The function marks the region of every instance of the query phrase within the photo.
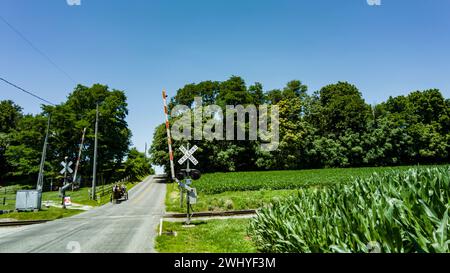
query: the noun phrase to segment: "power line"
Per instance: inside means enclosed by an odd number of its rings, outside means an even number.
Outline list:
[[[69,79],[74,83],[76,83],[76,81],[66,72],[60,67],[46,54],[38,48],[28,39],[17,29],[8,22],[5,18],[0,15],[0,19],[13,31],[25,41],[26,43],[43,57],[51,64],[57,69],[61,72]]]
[[[55,104],[35,94],[20,87],[16,85],[1,77],[0,76],[0,80],[16,88],[17,89],[22,91],[44,102],[53,106],[55,106]]]

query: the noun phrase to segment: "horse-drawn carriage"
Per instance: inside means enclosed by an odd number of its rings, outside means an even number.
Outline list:
[[[110,199],[112,203],[119,203],[123,201],[127,201],[128,199],[128,192],[125,186],[124,185],[118,186],[120,185],[114,185],[112,189],[111,197]]]

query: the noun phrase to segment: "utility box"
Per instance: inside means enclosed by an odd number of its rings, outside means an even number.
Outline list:
[[[41,209],[42,193],[41,191],[35,190],[21,190],[23,191],[18,191],[16,195],[16,210],[19,211],[30,211],[39,210]]]
[[[188,190],[188,195],[190,205],[191,204],[196,204],[197,202],[197,192],[195,188],[192,188],[189,192]]]

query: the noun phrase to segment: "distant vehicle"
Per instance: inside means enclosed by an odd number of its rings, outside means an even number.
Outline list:
[[[120,203],[120,202],[129,200],[128,199],[128,192],[125,185],[114,185],[112,189],[112,191],[110,201],[114,204]]]
[[[161,183],[168,183],[170,180],[168,175],[166,174],[155,174],[153,178],[156,182]]]

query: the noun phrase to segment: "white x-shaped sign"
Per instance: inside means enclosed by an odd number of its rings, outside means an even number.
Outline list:
[[[64,168],[60,171],[60,174],[64,174],[66,171],[70,173],[73,173],[73,170],[69,167],[71,167],[73,163],[71,160],[66,166],[66,164],[63,160],[63,162],[61,162],[61,164]]]
[[[183,146],[182,145],[179,149],[183,152],[184,155],[178,162],[180,165],[184,163],[185,162],[189,159],[195,166],[196,164],[197,166],[198,162],[193,155],[197,150],[198,148],[195,144],[189,151]]]

